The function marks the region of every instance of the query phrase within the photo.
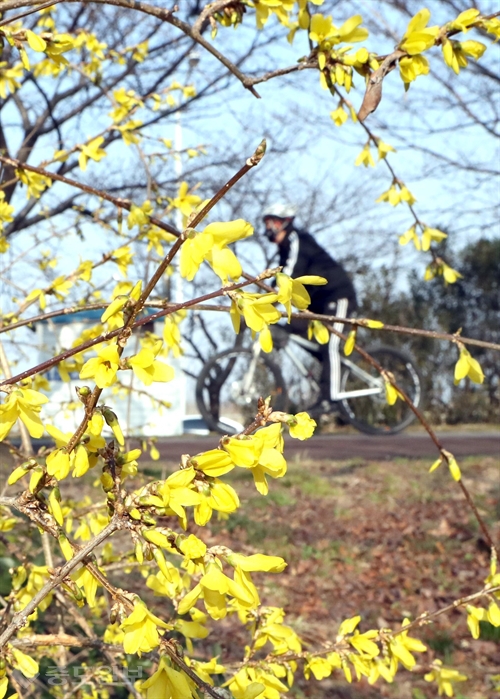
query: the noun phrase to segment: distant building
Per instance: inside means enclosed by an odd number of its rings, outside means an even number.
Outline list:
[[[120,371],[118,377],[123,388],[118,384],[104,389],[100,402],[110,407],[118,416],[123,432],[126,436],[168,436],[182,434],[186,400],[186,381],[179,360],[169,356],[167,363],[174,368],[175,378],[167,383],[154,383],[147,387],[136,378],[132,371]],[[46,320],[36,325],[40,363],[71,347],[82,332],[99,322],[102,310],[90,310]],[[80,422],[83,414],[83,407],[76,394],[75,387],[92,383],[78,378],[78,374],[74,371],[69,382],[62,380],[56,365],[45,375],[50,382],[49,403],[43,406],[43,415],[63,432],[74,431]],[[127,344],[125,356],[137,353],[140,348],[138,340],[141,334],[150,331],[162,337],[162,322],[155,322],[138,328]],[[88,358],[94,356],[89,351]]]

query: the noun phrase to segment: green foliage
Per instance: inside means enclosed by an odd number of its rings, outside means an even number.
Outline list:
[[[365,275],[365,285],[361,313],[366,316],[383,317],[389,325],[424,327],[437,332],[454,333],[461,329],[462,335],[487,342],[498,343],[500,339],[500,239],[483,239],[467,246],[456,254],[455,268],[463,275],[455,284],[444,287],[436,278],[423,286],[415,272],[410,277],[410,290],[397,292],[391,285],[392,270],[386,267]],[[448,343],[428,337],[411,337],[395,334],[387,337],[387,343],[406,349],[416,358],[425,383],[426,409],[434,422],[451,424],[470,423],[496,423],[500,403],[500,370],[496,350],[474,347],[474,356],[479,360],[485,375],[484,383],[480,386],[469,381],[459,386],[453,386],[451,376],[457,356],[450,352]]]

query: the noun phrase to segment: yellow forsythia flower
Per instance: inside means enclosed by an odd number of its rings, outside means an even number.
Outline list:
[[[180,210],[184,217],[188,217],[202,201],[200,196],[193,194],[189,194],[189,186],[187,182],[183,181],[180,185],[177,197],[169,200],[171,206]]]
[[[302,412],[295,415],[287,421],[291,436],[300,440],[305,440],[310,438],[314,432],[314,430],[317,425],[316,421],[309,416],[307,412]]]
[[[486,49],[486,46],[480,42],[470,40],[470,41],[461,42],[452,40],[445,40],[442,45],[443,57],[446,64],[458,75],[460,68],[465,68],[468,64],[467,56],[472,56],[476,61],[480,58]]]
[[[140,683],[140,690],[146,697],[161,697],[165,699],[196,699],[197,693],[193,685],[188,683],[188,678],[184,673],[171,667],[166,657],[161,657],[158,667],[154,674],[148,679]]]
[[[367,143],[363,149],[357,157],[355,161],[355,166],[363,165],[366,167],[370,167],[368,166],[375,167],[375,162],[371,153],[369,143]]]
[[[308,339],[312,339],[313,335],[316,341],[320,344],[327,344],[330,338],[330,334],[326,326],[320,321],[314,320],[309,323],[308,330]]]
[[[88,160],[90,159],[98,162],[107,155],[106,151],[100,148],[105,138],[101,136],[94,139],[86,145],[79,146],[80,151],[81,151],[78,159],[80,167],[82,171],[86,170]]]
[[[235,465],[242,468],[247,468],[251,470],[257,490],[264,496],[268,493],[267,475],[273,478],[283,477],[286,473],[287,465],[283,455],[283,440],[281,434],[281,426],[278,422],[259,430],[253,435],[240,438],[227,438],[222,440],[222,446],[228,453]]]
[[[236,280],[242,275],[242,267],[235,255],[227,246],[232,243],[252,235],[254,230],[250,224],[242,219],[232,221],[211,223],[200,233],[193,233],[192,237],[188,237],[181,248],[180,270],[182,276],[191,281],[197,272],[203,260],[207,260],[223,283],[227,283],[229,278]]]
[[[454,693],[453,682],[459,682],[467,680],[467,676],[462,674],[455,670],[442,667],[442,664],[440,660],[433,660],[431,672],[424,675],[424,679],[428,682],[437,682],[439,696],[453,697]]]
[[[158,340],[154,345],[152,349],[143,348],[134,356],[126,358],[126,364],[131,368],[138,379],[148,386],[155,382],[167,382],[172,380],[174,376],[174,371],[172,367],[161,361],[155,359],[162,348],[163,340]]]
[[[94,378],[96,385],[100,388],[110,387],[115,382],[120,360],[116,344],[106,346],[102,346],[97,349],[97,357],[89,359],[83,366],[78,377],[82,379]]]
[[[121,623],[121,627],[124,632],[123,646],[126,653],[133,654],[151,651],[159,645],[160,639],[158,631],[158,627],[166,629],[168,625],[150,612],[144,603],[140,600],[135,602],[133,612]]]
[[[468,376],[474,383],[482,384],[484,380],[484,374],[478,361],[471,356],[469,352],[465,347],[461,346],[460,349],[460,356],[455,366],[454,377],[455,386],[464,378]]]
[[[399,244],[403,246],[407,244],[408,242],[412,241],[416,249],[419,251],[421,250],[421,243],[417,233],[416,232],[416,224],[412,225],[406,232],[399,237]]]
[[[433,46],[436,38],[439,32],[439,26],[430,27],[426,27],[432,13],[425,7],[415,15],[410,21],[399,48],[405,51],[411,56],[419,54]]]
[[[399,62],[400,75],[404,83],[408,84],[416,79],[420,75],[427,75],[431,69],[427,58],[421,55],[415,55],[413,56],[403,57]]]
[[[34,659],[20,651],[19,649],[9,646],[9,650],[14,657],[14,667],[20,670],[25,677],[30,678],[35,677],[39,671],[39,665]]]
[[[412,654],[414,652],[424,652],[428,649],[420,640],[409,637],[407,632],[403,632],[393,637],[389,644],[389,649],[392,657],[396,660],[402,663],[404,667],[408,670],[415,666],[416,661]],[[406,619],[405,619],[402,626],[405,627],[410,622]]]
[[[286,568],[287,564],[285,560],[278,556],[271,556],[263,554],[255,554],[247,556],[237,553],[232,552],[226,556],[228,563],[234,567],[238,567],[245,572],[261,572],[280,573]]]
[[[330,113],[330,116],[336,126],[340,127],[348,120],[348,115],[341,104],[338,108]]]
[[[48,398],[37,391],[27,388],[19,388],[12,391],[8,396],[4,404],[0,406],[0,440],[3,440],[8,434],[18,418],[24,423],[32,437],[36,438],[40,438],[44,431],[44,426],[39,416],[42,405],[48,402]]]
[[[431,242],[440,242],[446,238],[447,238],[447,234],[437,229],[430,228],[424,227],[422,235],[422,250],[427,252],[430,248]]]

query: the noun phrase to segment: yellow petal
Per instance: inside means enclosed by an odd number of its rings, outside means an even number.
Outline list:
[[[386,381],[385,384],[386,398],[387,402],[389,405],[393,405],[396,403],[398,396],[397,390],[395,388],[392,384]]]
[[[280,573],[286,568],[287,564],[283,558],[276,556],[272,556],[261,554],[254,554],[249,556],[245,556],[235,553],[228,560],[232,565],[240,567],[242,571],[253,572],[261,571],[266,572]]]
[[[442,457],[439,457],[432,465],[429,470],[429,474],[430,473],[434,471],[441,465],[442,461]]]
[[[461,480],[461,473],[460,469],[456,460],[453,456],[449,456],[448,459],[448,464],[450,472],[453,478],[457,482]]]
[[[270,331],[268,326],[265,326],[262,330],[259,335],[259,343],[261,347],[264,352],[268,353],[272,352],[273,348],[273,342],[272,335]]]
[[[72,475],[74,477],[80,477],[84,475],[88,470],[90,466],[88,455],[87,451],[83,445],[79,445],[76,450],[75,457],[74,465],[74,469]]]
[[[30,30],[26,30],[26,38],[29,45],[33,50],[38,52],[42,52],[46,49],[47,45],[44,39],[36,34]]]
[[[468,360],[469,364],[468,375],[471,380],[476,383],[481,384],[484,382],[484,374],[480,365],[477,360],[470,356]]]
[[[458,361],[455,366],[454,377],[457,382],[464,378],[468,374],[469,368],[469,359],[467,355],[463,353],[461,353]]]
[[[235,466],[228,453],[220,449],[214,449],[197,455],[193,458],[196,468],[213,477],[221,476],[235,468]]]
[[[356,341],[356,330],[351,330],[348,335],[347,339],[344,346],[344,352],[345,356],[349,356],[352,352],[354,348]]]
[[[366,319],[365,323],[367,328],[378,329],[385,327],[383,322],[376,320]]]
[[[302,284],[311,285],[324,285],[328,283],[327,279],[323,277],[315,275],[305,275],[295,279],[294,281],[298,281]]]

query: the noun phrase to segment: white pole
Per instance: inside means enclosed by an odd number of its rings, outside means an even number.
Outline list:
[[[183,166],[181,153],[183,149],[183,142],[182,121],[181,108],[176,113],[176,119],[174,135],[175,163],[175,170],[179,187],[183,178]],[[171,291],[172,301],[175,303],[180,303],[184,300],[183,289],[183,280],[176,265],[172,276]],[[193,71],[197,66],[200,59],[199,55],[196,51],[192,51],[189,55],[188,60],[188,71],[186,77],[186,84],[189,79]],[[183,231],[183,216],[180,210],[176,209],[175,225],[179,231]]]
[[[177,110],[174,136],[175,162],[175,170],[177,177],[177,183],[179,187],[182,181],[183,169],[181,152],[183,147],[182,121],[181,110]],[[181,303],[183,300],[183,281],[177,266],[175,264],[171,282],[171,301],[175,303]],[[176,227],[179,231],[183,231],[183,216],[180,210],[176,209],[175,222]]]

